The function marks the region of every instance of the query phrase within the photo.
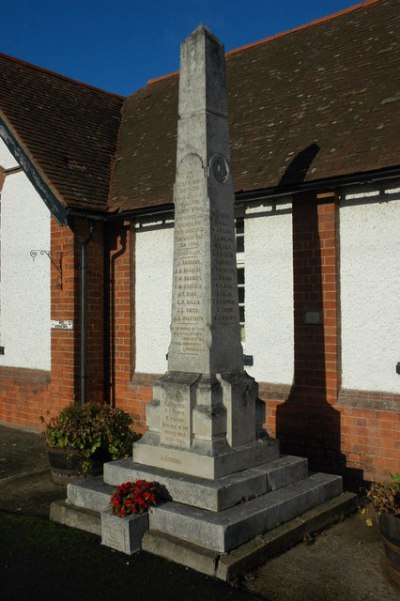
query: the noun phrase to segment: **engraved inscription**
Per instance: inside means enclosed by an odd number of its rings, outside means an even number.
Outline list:
[[[161,443],[182,448],[189,448],[191,443],[190,420],[190,410],[189,403],[186,399],[178,400],[167,398],[163,400],[161,407]]]
[[[166,455],[162,455],[161,457],[161,461],[167,463],[178,464],[176,465],[182,464],[182,460],[178,458],[176,458],[170,457]]]
[[[124,552],[126,549],[125,532],[125,528],[114,520],[111,519],[103,521],[102,526],[102,538],[105,545],[110,547],[116,550]]]
[[[237,323],[239,318],[238,313],[237,280],[235,250],[235,242],[233,226],[233,219],[231,215],[225,215],[221,213],[213,213],[211,220],[211,228],[214,247],[212,268],[214,285],[213,306],[214,323],[218,325]]]
[[[204,313],[202,305],[202,292],[205,282],[205,277],[203,255],[203,243],[206,231],[207,215],[204,205],[205,185],[201,163],[199,159],[194,159],[196,164],[192,169],[191,166],[178,177],[174,189],[175,215],[175,227],[174,284],[173,312],[171,328],[172,338],[170,350],[181,355],[188,355],[197,356],[205,350],[205,332]]]

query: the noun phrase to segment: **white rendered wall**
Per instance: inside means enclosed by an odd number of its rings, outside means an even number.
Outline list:
[[[292,219],[290,202],[268,203],[248,208],[246,212],[245,227],[245,341],[244,346],[245,354],[254,356],[254,366],[245,368],[257,381],[292,385],[294,368],[293,279],[292,256]]]
[[[4,143],[0,137],[0,167],[1,167],[6,170],[11,168],[18,167],[18,163],[10,152],[7,147]]]
[[[291,203],[278,203],[272,216],[273,204],[249,209],[245,222],[245,250],[244,257],[245,271],[246,339],[243,346],[245,353],[254,356],[254,366],[245,369],[259,381],[287,384],[291,384],[293,379],[293,292]],[[136,373],[164,373],[167,369],[166,355],[170,341],[171,304],[173,260],[173,227],[144,221],[136,230],[136,280],[135,284],[136,312]]]
[[[31,250],[50,250],[50,215],[49,211],[23,172],[6,175],[1,195],[0,217],[1,247],[0,316],[0,345],[5,347],[5,355],[0,357],[0,366],[5,366],[49,370],[51,365],[50,344],[50,259],[46,256],[38,256],[34,262],[30,254]],[[6,169],[16,166],[16,162],[0,139],[0,165]]]
[[[136,270],[135,293],[136,325],[136,358],[135,373],[163,374],[167,369],[167,363],[166,356],[170,342],[171,302],[172,292],[173,256],[173,229],[172,224],[166,225],[143,221],[136,230]]]
[[[355,198],[348,195],[342,203],[340,210],[341,311],[342,317],[342,384],[343,388],[400,393],[400,376],[395,372],[396,363],[400,361],[400,279],[399,274],[400,252],[400,187],[397,191],[387,194],[384,199],[380,195]]]

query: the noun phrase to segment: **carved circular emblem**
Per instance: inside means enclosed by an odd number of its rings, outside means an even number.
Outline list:
[[[211,168],[215,178],[219,183],[225,183],[229,176],[229,166],[225,158],[220,154],[214,154],[211,158]]]

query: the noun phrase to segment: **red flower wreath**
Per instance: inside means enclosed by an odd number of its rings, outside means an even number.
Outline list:
[[[138,481],[124,483],[118,486],[111,498],[112,514],[123,517],[133,514],[139,514],[148,511],[149,507],[156,506],[159,495],[159,490],[157,486],[154,482],[150,482],[143,480],[136,480]]]

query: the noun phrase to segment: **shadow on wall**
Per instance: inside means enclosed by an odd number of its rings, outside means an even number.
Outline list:
[[[340,412],[332,407],[336,403],[340,384],[340,356],[339,291],[337,283],[337,222],[338,208],[334,197],[317,198],[314,193],[302,193],[294,196],[292,215],[293,261],[294,337],[294,380],[288,400],[276,408],[276,435],[280,442],[282,452],[306,456],[309,460],[310,468],[342,474],[349,477],[349,481],[362,481],[362,472],[357,470],[346,472],[345,457],[341,452]],[[282,186],[302,181],[320,148],[313,143],[294,159],[280,182]]]
[[[104,356],[104,397],[105,401],[115,407],[115,385],[116,355],[116,303],[117,299],[115,271],[115,264],[118,258],[125,254],[127,250],[127,230],[116,226],[110,226],[108,232],[108,251],[105,258],[105,296],[104,325],[105,333]],[[110,285],[107,290],[107,283]]]

